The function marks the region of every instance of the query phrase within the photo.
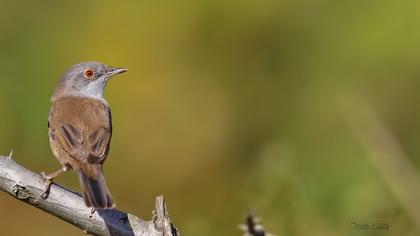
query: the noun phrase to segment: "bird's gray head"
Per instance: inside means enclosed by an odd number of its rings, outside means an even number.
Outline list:
[[[105,64],[98,62],[84,62],[75,65],[65,72],[62,77],[59,84],[56,89],[52,98],[53,101],[58,98],[64,96],[72,96],[89,97],[105,101],[103,96],[104,90],[108,80],[113,76],[127,71],[127,69],[121,68],[114,68]]]

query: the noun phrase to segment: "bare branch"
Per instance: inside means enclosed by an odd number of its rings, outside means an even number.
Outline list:
[[[261,224],[261,220],[260,218],[255,216],[254,212],[251,210],[249,210],[249,212],[246,218],[246,220],[245,224],[239,225],[239,228],[244,232],[243,236],[276,236],[272,234],[266,232],[264,228]]]
[[[42,210],[67,222],[81,229],[86,233],[97,235],[160,236],[175,236],[179,235],[176,228],[172,225],[166,208],[166,204],[162,196],[157,196],[152,220],[146,221],[138,218],[137,216],[114,209],[98,210],[91,214],[91,208],[86,207],[80,194],[57,184],[52,184],[49,197],[45,200],[40,197],[43,192],[44,186],[44,180],[41,175],[35,173],[17,164],[9,155],[8,157],[0,156],[0,189],[8,193],[15,198]]]

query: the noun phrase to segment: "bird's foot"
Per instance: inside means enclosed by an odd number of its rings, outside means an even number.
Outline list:
[[[52,180],[59,175],[69,170],[70,169],[66,166],[63,167],[63,168],[57,171],[50,174],[46,174],[45,172],[41,172],[42,177],[45,179],[44,191],[42,195],[41,196],[42,200],[43,199],[49,198],[48,197],[50,191],[50,188],[53,182]]]
[[[41,172],[42,177],[45,179],[44,190],[44,191],[41,196],[41,198],[45,200],[46,199],[48,198],[50,192],[50,188],[53,182],[52,181],[53,177],[52,179],[51,176],[47,175],[45,172]]]

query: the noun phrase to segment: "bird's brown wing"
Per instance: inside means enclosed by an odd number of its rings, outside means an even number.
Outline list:
[[[108,153],[110,145],[110,141],[112,132],[111,125],[110,126],[105,128],[103,127],[97,129],[90,134],[88,139],[87,146],[87,147],[89,151],[89,155],[87,158],[87,162],[91,164],[96,163],[102,163],[105,159]]]
[[[71,97],[72,99],[63,98],[54,102],[49,121],[49,128],[50,138],[56,141],[62,150],[69,154],[73,158],[83,162],[92,164],[96,163],[98,164],[104,161],[108,153],[112,130],[110,110],[102,102],[92,99]]]

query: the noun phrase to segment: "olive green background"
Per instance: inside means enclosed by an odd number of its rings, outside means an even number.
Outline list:
[[[365,0],[321,1],[264,0],[260,1],[98,1],[10,1],[0,0],[0,153],[6,156],[13,147],[17,162],[37,172],[58,170],[59,165],[51,153],[48,142],[47,125],[51,94],[62,73],[73,64],[83,61],[97,60],[111,65],[129,67],[129,72],[117,77],[108,84],[106,96],[113,113],[114,131],[110,154],[105,164],[105,176],[120,209],[134,213],[144,219],[150,219],[155,196],[163,194],[167,201],[171,217],[183,235],[242,235],[236,226],[243,221],[249,208],[255,209],[269,232],[280,235],[416,235],[420,233],[414,222],[419,220],[409,214],[398,196],[368,156],[367,152],[347,124],[353,111],[341,112],[343,93],[347,102],[357,104],[356,95],[384,124],[401,146],[407,160],[417,175],[420,163],[420,1]],[[0,235],[83,235],[82,231],[34,208],[13,199],[4,193],[0,193]],[[355,231],[352,222],[363,224],[386,223],[391,227],[388,231],[369,230]],[[79,190],[76,174],[71,172],[58,178],[57,183]],[[420,185],[404,186],[416,190]]]

